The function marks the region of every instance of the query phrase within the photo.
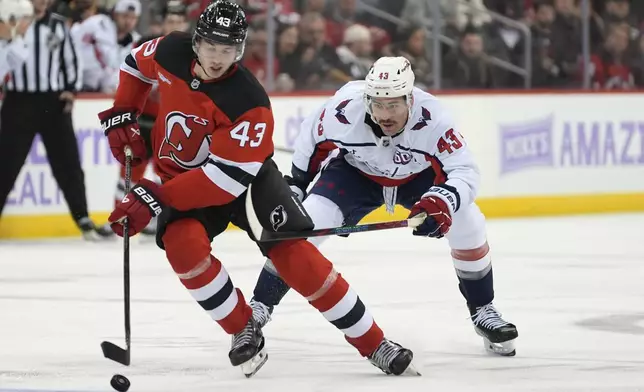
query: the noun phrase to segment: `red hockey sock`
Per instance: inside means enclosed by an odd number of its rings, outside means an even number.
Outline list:
[[[276,246],[269,252],[269,256],[278,272],[285,282],[303,296],[317,309],[323,314],[325,318],[344,333],[348,342],[358,349],[361,355],[368,356],[373,353],[384,338],[384,334],[358,296],[350,287],[348,283],[333,267],[332,263],[322,255],[314,245],[304,240],[282,242]]]
[[[238,333],[245,327],[252,315],[252,310],[247,304],[241,291],[235,288],[226,270],[219,260],[210,254],[210,244],[205,230],[201,223],[193,219],[185,219],[170,223],[167,227],[163,239],[168,259],[173,269],[192,296],[207,313],[229,334]]]

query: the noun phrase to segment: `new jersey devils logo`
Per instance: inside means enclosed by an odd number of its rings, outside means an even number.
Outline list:
[[[179,166],[188,170],[202,166],[207,161],[209,154],[209,148],[211,137],[207,120],[194,115],[188,115],[178,111],[173,111],[168,114],[165,119],[165,134],[158,153],[159,159],[170,159]]]
[[[270,217],[270,222],[274,231],[276,231],[286,223],[288,219],[288,216],[283,205],[280,205],[271,212]]]

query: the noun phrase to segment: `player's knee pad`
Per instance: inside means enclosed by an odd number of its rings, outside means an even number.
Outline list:
[[[208,263],[210,259],[210,242],[204,226],[197,219],[182,219],[169,223],[166,227],[162,238],[167,257],[172,267],[177,274],[184,274],[194,270],[204,263]]]
[[[475,249],[483,246],[486,242],[486,225],[485,218],[477,205],[473,203],[468,206],[464,206],[452,216],[452,225],[446,237],[452,249]]]
[[[327,198],[316,194],[311,194],[303,201],[303,206],[311,218],[315,226],[315,229],[321,229],[337,227],[342,225],[344,221],[344,216],[339,206]],[[317,247],[328,238],[327,236],[311,237],[307,240]]]

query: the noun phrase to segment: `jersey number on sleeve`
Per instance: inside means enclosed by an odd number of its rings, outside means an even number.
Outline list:
[[[230,131],[231,138],[238,140],[240,147],[245,147],[248,142],[250,147],[253,148],[260,146],[266,129],[266,123],[258,123],[253,127],[254,133],[252,141],[249,135],[249,131],[251,127],[251,123],[248,121],[243,121]]]
[[[154,39],[145,43],[143,55],[145,57],[147,57],[153,54],[156,50],[157,46],[159,42],[162,37],[161,37]]]
[[[440,153],[446,152],[450,154],[455,150],[460,149],[463,145],[462,143],[455,134],[452,128],[445,133],[445,137],[441,137],[437,143],[437,147]]]

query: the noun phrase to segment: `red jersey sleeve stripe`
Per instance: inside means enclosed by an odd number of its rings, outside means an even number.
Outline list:
[[[253,176],[256,176],[264,163],[256,161],[244,162],[238,162],[230,160],[223,158],[211,153],[210,156],[210,160],[229,166],[235,166]]]
[[[144,82],[151,84],[155,84],[155,81],[143,75],[139,70],[134,58],[131,54],[126,57],[126,60],[122,64],[120,68],[123,71],[139,79]]]
[[[245,185],[239,181],[239,180],[228,174],[213,161],[210,161],[202,167],[203,172],[208,178],[213,183],[236,198],[245,192],[250,181]]]

